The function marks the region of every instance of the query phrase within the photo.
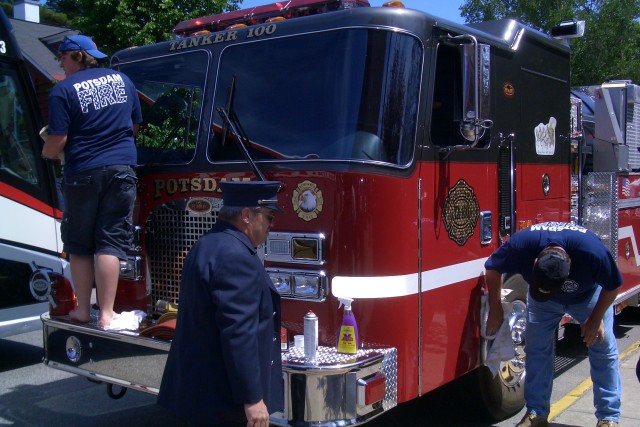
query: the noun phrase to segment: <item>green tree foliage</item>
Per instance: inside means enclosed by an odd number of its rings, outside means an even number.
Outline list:
[[[572,85],[591,85],[614,79],[624,79],[640,83],[640,0],[466,0],[459,10],[467,22],[476,22],[508,18],[513,18],[542,31],[547,33],[562,20],[577,19],[586,21],[586,29],[584,38],[572,39]]]
[[[194,87],[181,87],[177,86],[169,89],[156,99],[153,105],[142,105],[142,112],[146,123],[141,127],[137,142],[138,146],[169,151],[181,151],[185,153],[192,152],[195,147],[198,119],[200,115],[202,92]],[[153,84],[147,87],[143,85],[138,89],[142,92],[158,90]]]
[[[80,8],[81,6],[79,0],[47,0],[46,5],[48,8],[58,13],[64,14],[70,19],[74,19],[79,16],[81,10]]]
[[[5,14],[9,17],[11,17],[13,13],[13,6],[7,3],[0,3],[0,6],[3,10]]]
[[[93,37],[100,49],[109,54],[123,48],[147,44],[172,39],[171,29],[178,23],[187,19],[219,13],[223,11],[237,9],[240,0],[59,0],[49,0],[46,5],[54,11],[64,13],[71,18],[72,27]]]
[[[640,83],[640,0],[610,0],[608,1],[599,1],[599,7],[584,16],[587,25],[584,38],[577,40],[573,45],[575,59],[572,64],[573,72],[578,84],[592,84],[614,79],[625,79]]]
[[[42,6],[40,8],[40,23],[48,25],[62,27],[68,27],[72,26],[71,21],[67,15],[63,13],[57,13],[46,7]]]

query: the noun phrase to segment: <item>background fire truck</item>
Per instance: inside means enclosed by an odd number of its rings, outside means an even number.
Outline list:
[[[279,215],[264,250],[264,262],[283,298],[284,346],[303,330],[303,316],[311,309],[319,316],[319,363],[306,363],[298,348],[283,349],[286,408],[272,417],[272,423],[286,425],[347,425],[363,423],[402,402],[409,401],[475,370],[479,370],[478,394],[493,417],[500,418],[519,411],[523,403],[526,284],[517,276],[507,280],[514,309],[509,315],[515,354],[494,377],[483,364],[487,347],[479,333],[484,260],[515,230],[538,222],[576,220],[597,231],[617,258],[626,280],[618,304],[636,303],[640,286],[636,238],[639,199],[635,194],[638,147],[638,88],[629,83],[601,87],[602,98],[619,107],[611,130],[589,144],[582,138],[579,107],[570,105],[570,48],[565,44],[511,20],[463,26],[400,7],[371,8],[365,0],[294,0],[182,22],[174,28],[175,40],[123,50],[112,57],[112,65],[133,79],[143,101],[145,122],[138,143],[140,185],[136,213],[136,242],[122,269],[116,310],[140,309],[149,313],[148,322],[134,332],[105,332],[93,325],[71,325],[67,316],[43,315],[45,364],[114,385],[157,394],[170,341],[174,310],[190,310],[178,301],[180,275],[184,257],[195,241],[216,222],[221,202],[218,184],[226,180],[276,179],[285,183],[279,198],[286,212]],[[352,298],[361,341],[355,356],[336,354],[336,332],[342,320],[336,297]]]
[[[581,223],[598,234],[617,260],[626,282],[615,306],[618,312],[628,305],[638,306],[638,268],[640,261],[636,237],[638,207],[640,208],[639,176],[640,168],[640,87],[629,81],[610,81],[597,86],[575,88],[572,92],[572,122],[576,124],[572,149],[574,156],[572,183],[572,220]]]
[[[56,190],[53,172],[40,157],[41,141],[38,135],[41,123],[33,86],[13,34],[10,22],[2,10],[0,11],[0,219],[0,307],[32,301],[48,301],[52,291],[52,280],[50,273],[63,274],[67,272],[67,263],[60,254],[59,221],[62,215]]]

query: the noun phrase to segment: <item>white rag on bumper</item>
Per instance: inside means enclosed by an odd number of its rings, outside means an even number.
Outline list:
[[[488,336],[486,333],[486,325],[489,309],[489,304],[488,297],[486,294],[481,296],[481,336],[488,341],[486,358],[484,362],[494,376],[498,373],[500,362],[512,359],[515,355],[515,350],[508,318],[513,308],[513,303],[502,301],[502,306],[504,314],[504,319],[499,329],[494,335]]]
[[[138,330],[140,322],[146,317],[146,312],[139,310],[135,310],[130,312],[123,312],[118,314],[114,317],[109,325],[104,327],[103,330],[108,331],[134,331]]]

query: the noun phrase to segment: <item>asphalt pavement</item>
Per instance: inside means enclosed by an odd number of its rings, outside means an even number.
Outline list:
[[[585,369],[575,382],[565,379],[565,375],[558,375],[553,383],[562,391],[554,398],[550,416],[550,427],[589,427],[597,425],[594,413],[592,384]],[[95,404],[111,415],[103,421],[111,426],[131,424],[123,420],[138,420],[132,424],[147,425],[149,417],[162,419],[162,423],[155,423],[155,425],[177,426],[182,425],[155,405],[155,397],[141,393],[129,393],[128,398],[120,401],[113,401],[104,396],[102,389],[73,377],[68,380],[77,386],[85,387],[77,392],[81,394],[95,393]],[[433,393],[429,400],[417,400],[416,405],[411,402],[403,404],[403,413],[412,407],[421,409],[417,412],[420,418],[409,418],[409,422],[388,422],[391,418],[384,422],[382,417],[377,425],[388,427],[392,425],[412,427],[453,425],[465,427],[512,426],[516,424],[525,411],[499,423],[485,422],[468,415],[452,421],[443,422],[437,418],[435,413],[444,412],[451,414],[448,409],[443,409],[443,402],[456,401],[450,397],[461,393],[458,387],[453,395],[450,390],[443,390],[442,399],[434,398]],[[620,346],[620,371],[623,385],[622,402],[622,417],[619,424],[623,427],[640,427],[640,383],[636,376],[636,365],[640,356],[640,342],[637,335],[628,334],[634,337]],[[26,307],[15,308],[21,312],[2,310],[0,317],[0,330],[5,330],[7,335],[27,336],[26,332],[31,331],[31,336],[42,327],[38,315],[47,310],[41,303]],[[47,368],[40,364],[28,370],[39,369],[43,371],[42,377],[54,373],[67,376],[67,374]],[[5,405],[9,404],[8,400],[17,398],[20,393],[14,391],[2,397]],[[28,410],[23,415],[30,420],[37,420],[38,411]],[[636,312],[623,326],[637,325],[636,316],[640,312]],[[45,384],[36,389],[48,395],[51,391]],[[132,414],[133,409],[126,406],[126,402],[137,407],[141,414]],[[92,425],[103,425],[96,418],[89,417]],[[38,420],[32,423],[17,423],[11,425],[41,425]],[[458,405],[454,407],[459,411],[462,406],[468,413],[472,408]],[[21,411],[19,404],[11,410],[17,413]],[[3,418],[0,409],[0,425],[4,425]],[[622,329],[619,335],[627,335],[626,329]],[[59,416],[64,417],[69,415],[62,410]],[[63,425],[51,421],[48,425]],[[570,382],[563,388],[559,383]],[[576,384],[581,382],[571,390],[571,384]],[[566,358],[568,352],[564,349],[563,354]],[[121,417],[116,421],[116,415]]]
[[[580,427],[595,426],[597,422],[594,412],[592,383],[590,379],[586,379],[563,397],[552,405],[549,419],[551,427]],[[620,373],[623,386],[620,427],[640,427],[640,382],[636,375],[636,368],[640,355],[640,340],[625,349],[620,349]]]
[[[42,323],[40,320],[40,315],[48,310],[48,303],[33,303],[26,305],[0,309],[0,338],[8,337],[19,334],[42,329]]]

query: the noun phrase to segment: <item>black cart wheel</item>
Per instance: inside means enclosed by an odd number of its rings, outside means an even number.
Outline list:
[[[107,384],[107,393],[109,397],[115,400],[117,400],[121,398],[126,394],[127,388],[125,387],[120,386],[116,386],[112,384]],[[120,387],[119,391],[118,392],[114,392],[114,387]]]

